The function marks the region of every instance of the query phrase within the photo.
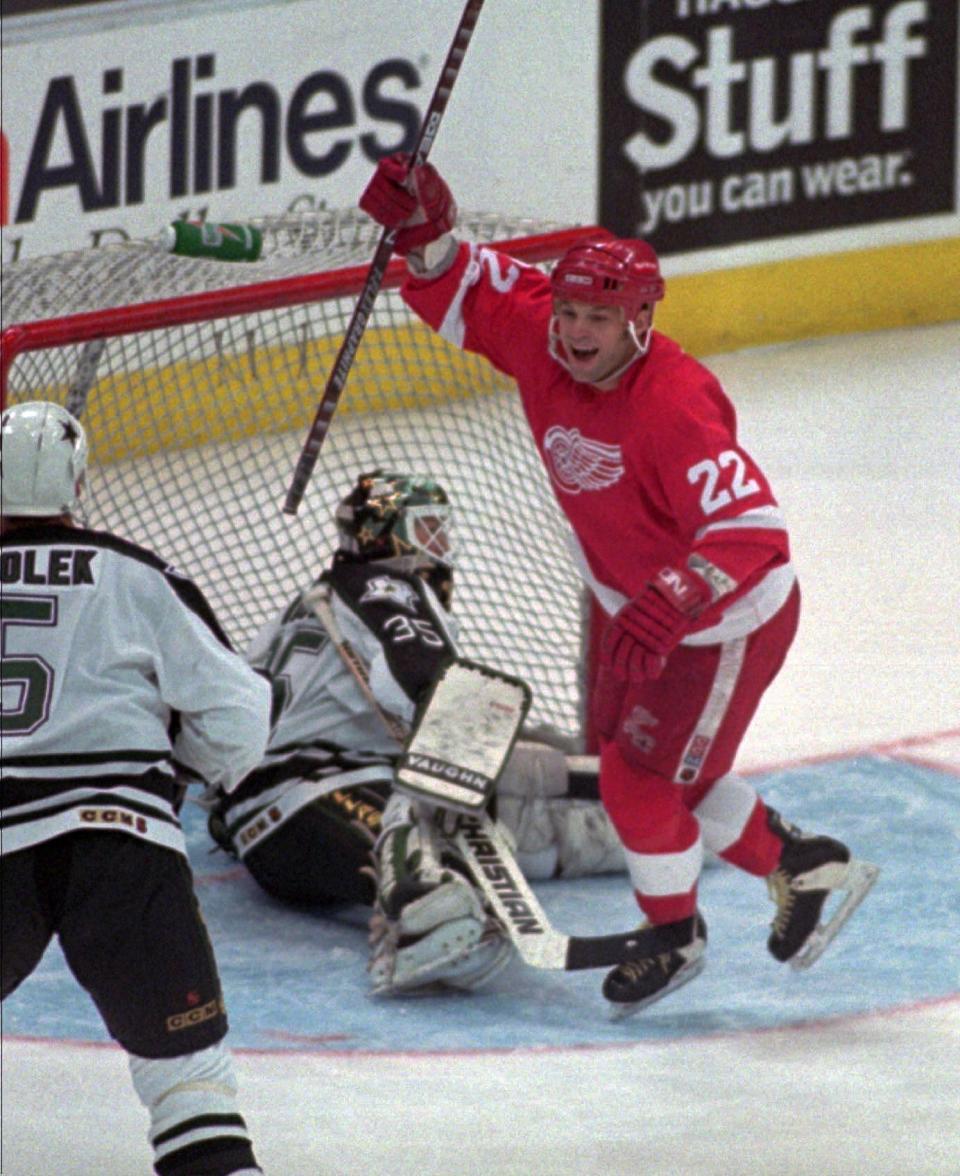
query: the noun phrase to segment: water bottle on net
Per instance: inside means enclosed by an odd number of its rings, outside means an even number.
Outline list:
[[[223,224],[178,220],[165,227],[161,235],[161,245],[166,251],[179,256],[215,259],[225,261],[255,261],[260,257],[263,244],[263,234],[259,229],[243,224]]]

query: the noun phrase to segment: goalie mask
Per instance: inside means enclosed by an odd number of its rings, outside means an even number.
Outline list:
[[[72,513],[78,506],[86,466],[87,444],[84,428],[67,410],[54,403],[35,401],[18,404],[5,411],[0,421],[0,515],[14,517],[51,517]]]
[[[360,475],[355,486],[336,508],[335,517],[342,555],[364,561],[380,561],[399,571],[422,574],[445,605],[449,605],[452,583],[453,548],[451,535],[452,511],[447,495],[440,485],[428,477],[378,470]]]

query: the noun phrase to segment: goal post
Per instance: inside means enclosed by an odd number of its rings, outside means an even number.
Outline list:
[[[147,241],[18,261],[5,266],[0,377],[3,406],[31,399],[49,399],[70,407],[85,423],[90,444],[86,520],[157,550],[199,583],[239,648],[323,567],[336,543],[333,509],[361,472],[378,466],[431,474],[445,486],[454,505],[457,548],[454,601],[464,656],[529,681],[535,695],[529,721],[551,728],[577,749],[582,748],[584,661],[581,585],[566,546],[566,531],[511,382],[480,357],[461,352],[419,322],[398,296],[404,262],[391,261],[312,480],[296,517],[282,512],[285,489],[366,273],[379,227],[352,209],[251,220],[263,232],[263,256],[250,263],[173,256]],[[498,246],[528,264],[547,265],[575,241],[596,230],[491,215],[461,213],[462,235]]]

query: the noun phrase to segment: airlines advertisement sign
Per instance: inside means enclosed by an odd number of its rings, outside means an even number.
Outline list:
[[[438,63],[409,47],[438,42],[437,32],[415,15],[401,39],[408,51],[377,48],[344,18],[336,31],[310,42],[302,22],[312,4],[255,9],[259,36],[255,53],[243,28],[216,15],[74,38],[53,38],[32,44],[4,46],[4,93],[0,201],[4,260],[156,234],[169,221],[180,217],[237,220],[306,206],[352,206],[381,154],[412,148]]]
[[[600,0],[599,10],[575,0],[534,7],[521,0],[486,5],[435,154],[465,208],[488,208],[568,223],[600,221],[616,233],[649,236],[664,253],[947,213],[957,222],[957,0]],[[238,4],[228,17],[208,3],[135,6],[140,25],[106,17],[113,5],[71,6],[74,30],[19,37],[17,19],[4,20],[0,209],[3,261],[154,234],[176,217],[232,221],[309,207],[352,207],[380,154],[412,146],[461,5],[450,0],[426,0],[398,6],[395,0],[345,0],[335,20],[319,21],[314,0]]]
[[[827,0],[602,0],[599,162],[599,220],[617,234],[649,238],[663,254],[957,210],[958,4],[941,0],[875,0],[871,4]]]

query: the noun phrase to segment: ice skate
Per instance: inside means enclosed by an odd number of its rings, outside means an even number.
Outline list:
[[[704,919],[699,915],[684,921],[690,924],[691,941],[687,946],[653,956],[617,965],[607,975],[601,991],[612,1007],[611,1014],[613,1019],[621,1019],[639,1011],[695,978],[704,968],[707,933]]]
[[[851,858],[849,849],[840,842],[825,836],[807,835],[781,818],[775,810],[768,810],[769,826],[784,844],[780,864],[767,878],[768,891],[777,908],[767,948],[778,961],[790,963],[794,969],[808,968],[819,958],[872,887],[879,873],[878,866]],[[821,915],[832,890],[842,890],[846,895],[831,916],[822,922]]]

